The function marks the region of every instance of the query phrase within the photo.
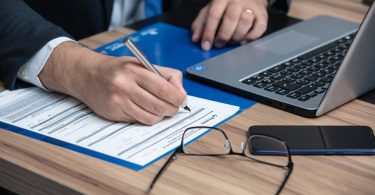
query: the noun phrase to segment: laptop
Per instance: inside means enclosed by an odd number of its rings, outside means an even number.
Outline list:
[[[191,66],[187,68],[188,76],[195,79],[211,84],[232,92],[255,100],[261,103],[282,109],[292,113],[306,117],[317,117],[375,88],[375,6],[372,5],[361,25],[353,22],[329,16],[318,16],[283,29],[257,40],[215,57]]]

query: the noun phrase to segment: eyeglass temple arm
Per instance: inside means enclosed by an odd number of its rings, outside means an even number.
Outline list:
[[[155,177],[152,181],[147,191],[148,192],[150,192],[154,186],[155,184],[162,175],[167,169],[171,163],[175,158],[179,150],[180,149],[176,149],[172,155],[171,155],[167,161],[163,166],[158,172]]]
[[[282,190],[287,182],[290,176],[293,171],[293,168],[294,166],[292,161],[289,161],[288,164],[288,172],[286,174],[284,179],[282,183],[279,187],[278,192],[277,190],[276,195],[280,194]]]

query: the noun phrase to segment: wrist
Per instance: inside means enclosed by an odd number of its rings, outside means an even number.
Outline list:
[[[47,61],[46,64],[40,73],[39,77],[42,83],[47,89],[70,95],[82,100],[82,94],[88,79],[90,78],[90,74],[95,74],[94,71],[96,70],[95,63],[100,55],[89,49],[84,47],[77,43],[73,42],[64,42],[54,49]]]

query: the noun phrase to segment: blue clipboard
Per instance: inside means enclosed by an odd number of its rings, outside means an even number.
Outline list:
[[[67,142],[35,132],[7,123],[0,121],[0,128],[22,135],[42,141],[51,144],[83,154],[99,159],[131,169],[136,171],[140,171],[151,165],[155,162],[165,157],[175,151],[175,148],[167,152],[150,162],[144,165],[141,165],[134,163],[118,158],[99,152],[90,149],[74,144]],[[217,124],[214,126],[217,126],[224,123],[228,120],[235,116],[238,112],[236,113]],[[207,132],[198,136],[191,141],[192,142],[198,139],[206,134]]]
[[[238,106],[243,110],[255,104],[255,102],[249,99],[224,91],[214,87],[203,84],[187,78],[186,75],[186,68],[190,66],[235,48],[237,46],[232,46],[219,49],[213,49],[209,51],[202,50],[199,45],[191,41],[191,32],[188,30],[164,23],[155,23],[155,24],[145,27],[134,33],[123,37],[117,40],[97,48],[96,51],[107,55],[116,56],[134,56],[126,47],[122,41],[126,38],[130,38],[144,53],[150,61],[151,63],[177,69],[183,72],[184,76],[183,83],[186,90],[189,95]]]

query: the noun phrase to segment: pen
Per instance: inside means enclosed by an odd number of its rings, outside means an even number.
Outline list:
[[[124,41],[125,46],[127,46],[127,47],[135,56],[146,69],[164,78],[158,70],[148,61],[146,57],[136,46],[130,39],[126,38]],[[190,108],[186,105],[182,107],[184,108],[183,109],[188,111],[191,112]]]

